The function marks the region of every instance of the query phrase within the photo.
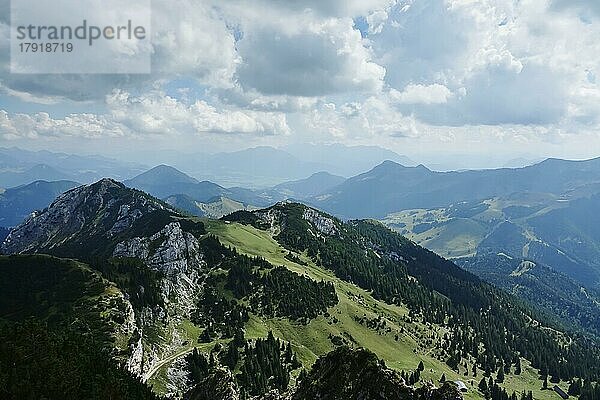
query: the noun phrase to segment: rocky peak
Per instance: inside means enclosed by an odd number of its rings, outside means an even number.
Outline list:
[[[33,213],[20,225],[15,228],[4,241],[1,248],[3,253],[14,253],[35,252],[51,249],[69,242],[79,240],[83,245],[87,239],[101,235],[108,238],[120,233],[132,226],[134,222],[146,214],[159,209],[165,209],[165,205],[157,199],[138,191],[125,187],[122,183],[106,178],[95,183],[74,188],[60,195],[49,207],[42,211]]]

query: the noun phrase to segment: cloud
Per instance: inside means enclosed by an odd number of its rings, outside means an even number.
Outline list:
[[[390,96],[403,114],[412,114],[427,124],[452,126],[469,125],[533,124],[538,125],[568,123],[571,112],[573,122],[594,119],[580,114],[593,112],[592,107],[584,107],[580,98],[582,91],[574,87],[596,87],[587,78],[600,68],[600,46],[597,40],[600,30],[597,25],[587,23],[574,14],[552,12],[558,4],[551,5],[545,0],[534,0],[529,2],[497,1],[430,0],[398,5],[387,12],[389,16],[380,32],[368,36],[372,42],[376,61],[386,67],[386,83],[391,86]]]
[[[385,24],[379,27],[369,36],[377,61],[386,68],[387,72],[385,81],[391,86],[397,89],[412,83],[419,84],[424,84],[432,80],[443,76],[445,72],[452,69],[460,64],[469,48],[470,44],[469,27],[472,23],[469,16],[457,10],[450,9],[444,0],[416,1],[408,5],[399,3],[387,13],[388,18]]]
[[[361,140],[385,143],[390,140],[419,143],[450,143],[471,145],[470,136],[491,143],[500,139],[513,144],[527,138],[527,143],[573,140],[568,134],[590,135],[599,133],[600,51],[599,2],[579,0],[478,0],[307,0],[154,1],[154,45],[153,74],[146,76],[122,75],[9,75],[6,68],[8,64],[8,13],[1,12],[8,1],[0,0],[0,98],[7,99],[0,132],[5,137],[75,137],[156,136],[181,139],[203,137],[208,134],[231,139],[230,133],[249,138],[247,146],[259,140]],[[100,110],[95,113],[73,113],[74,102],[79,110]],[[35,111],[25,115],[19,107]]]
[[[22,138],[30,139],[79,137],[88,138],[102,138],[124,136],[126,133],[121,126],[103,117],[92,114],[75,114],[69,115],[62,119],[53,119],[46,113],[36,113],[31,115],[19,113],[11,116],[4,110],[0,110],[0,136],[8,140]]]
[[[228,24],[209,2],[152,0],[152,43],[153,49],[151,74],[124,75],[120,74],[39,74],[21,75],[9,73],[9,34],[8,21],[0,21],[0,80],[5,87],[20,93],[26,92],[38,97],[52,96],[61,97],[78,101],[100,100],[115,88],[129,89],[153,86],[154,82],[184,76],[211,87],[231,87],[239,57],[236,51],[234,33]],[[0,15],[10,15],[10,9],[7,0],[0,3]],[[107,15],[111,15],[112,11],[106,8]],[[57,8],[56,13],[63,12]]]
[[[569,9],[577,11],[581,14],[582,17],[596,16],[600,16],[600,3],[596,1],[592,0],[551,0],[550,4],[552,8],[558,11]]]
[[[459,88],[454,96],[442,97],[440,94],[439,102],[399,102],[398,108],[403,112],[413,114],[423,122],[433,125],[457,126],[466,125],[498,125],[507,124],[530,125],[544,125],[558,123],[566,116],[568,108],[566,86],[560,77],[544,66],[526,64],[521,71],[493,65],[480,69],[463,82],[465,87]],[[400,97],[391,93],[392,98]]]
[[[566,92],[560,77],[551,70],[545,67],[531,64],[524,67],[522,71],[517,72],[513,70],[495,66],[491,66],[476,73],[466,81],[466,94],[448,108],[458,112],[448,112],[448,122],[453,125],[459,125],[464,123],[494,125],[506,124],[539,125],[559,122],[565,114],[567,106],[565,99]],[[453,118],[461,113],[463,117]]]
[[[9,96],[14,97],[21,100],[25,102],[41,104],[47,105],[58,104],[63,100],[61,97],[51,96],[40,96],[27,92],[23,92],[11,89],[7,87],[0,83],[0,93],[4,93]]]
[[[5,139],[28,138],[53,138],[76,137],[102,139],[121,136],[142,136],[153,135],[177,137],[183,135],[191,136],[209,133],[218,134],[288,135],[290,131],[285,114],[243,110],[228,108],[218,108],[199,99],[191,104],[186,104],[159,91],[154,91],[138,96],[133,96],[129,93],[121,90],[116,90],[106,97],[107,113],[99,115],[86,113],[69,115],[60,119],[53,118],[47,113],[24,114],[19,112],[11,115],[5,110],[0,110],[0,133]]]
[[[150,92],[141,96],[133,96],[127,92],[117,90],[107,97],[107,105],[110,111],[111,119],[127,127],[132,131],[136,132],[162,134],[207,133],[239,133],[263,135],[285,135],[290,133],[285,114],[226,108],[219,109],[203,100],[198,100],[190,104],[186,104],[159,91]]]
[[[402,104],[442,104],[447,102],[450,97],[452,97],[452,93],[446,86],[438,84],[427,85],[411,84],[406,86],[402,92],[400,92],[392,88],[390,92],[390,97],[395,101]]]
[[[321,96],[345,92],[375,92],[381,89],[386,70],[371,60],[371,55],[359,31],[354,29],[352,19],[332,19],[320,20],[306,17],[304,21],[294,21],[284,28],[276,24],[272,25],[250,26],[244,32],[244,36],[238,43],[239,52],[242,59],[237,75],[243,89],[254,89],[266,95]]]
[[[384,99],[377,96],[370,96],[362,101],[345,103],[339,106],[333,103],[324,102],[309,113],[305,114],[299,129],[323,140],[334,139],[361,139],[370,138],[376,140],[383,137],[399,135],[398,133],[415,136],[417,134],[416,127],[416,121],[412,117],[403,115]]]
[[[263,12],[266,10],[271,10],[279,14],[299,14],[307,12],[312,12],[323,17],[333,17],[340,18],[361,16],[377,10],[384,10],[396,3],[396,0],[289,0],[285,1],[273,0],[255,0],[251,1],[247,0],[231,0],[227,3],[236,5],[236,7],[257,9]]]

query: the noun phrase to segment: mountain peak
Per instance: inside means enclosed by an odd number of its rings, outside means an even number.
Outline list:
[[[199,182],[196,179],[188,175],[169,165],[162,164],[156,166],[145,172],[125,182],[129,186],[147,185],[150,184],[154,185],[159,184],[170,184],[179,183],[194,184]]]
[[[382,162],[377,166],[375,167],[404,167],[403,165],[394,161],[390,160],[385,160]]]
[[[160,201],[142,192],[128,188],[121,183],[109,178],[104,178],[92,184],[80,186],[63,193],[46,209],[38,213],[34,213],[20,225],[13,230],[3,243],[1,248],[3,253],[21,253],[31,251],[44,251],[68,246],[72,241],[74,245],[82,247],[95,241],[107,240],[118,235],[133,226],[135,222],[154,211],[161,210],[170,213],[174,212]]]
[[[125,186],[124,184],[111,178],[103,178],[98,181],[88,186],[91,187],[102,187],[106,188],[111,187],[115,187],[124,188]]]

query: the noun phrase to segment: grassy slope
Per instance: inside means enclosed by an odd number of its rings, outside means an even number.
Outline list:
[[[463,380],[469,386],[472,379],[475,387],[483,375],[480,372],[476,378],[465,378],[462,373],[457,374],[433,356],[432,349],[423,345],[421,338],[427,335],[443,335],[443,328],[415,323],[404,322],[401,318],[409,312],[406,308],[390,305],[373,299],[368,292],[337,278],[330,272],[316,266],[307,257],[301,256],[309,265],[303,266],[292,262],[284,258],[287,253],[267,232],[235,223],[227,224],[217,221],[206,221],[207,230],[218,236],[223,244],[236,247],[240,252],[250,255],[261,256],[276,265],[284,265],[292,271],[305,274],[316,280],[324,279],[334,283],[340,302],[329,310],[330,317],[319,317],[304,326],[284,319],[266,319],[254,315],[248,323],[246,331],[247,337],[264,337],[270,329],[275,335],[291,342],[305,366],[311,365],[317,357],[333,349],[329,335],[335,335],[354,338],[357,346],[367,347],[385,360],[389,366],[396,369],[413,370],[422,359],[426,368],[421,377],[437,382],[443,372],[449,380]],[[521,376],[508,375],[504,385],[510,393],[514,390],[532,390],[535,399],[556,399],[557,395],[550,391],[541,391],[541,381],[537,378],[537,373],[524,362]],[[381,334],[360,324],[353,319],[354,315],[372,317],[381,315],[385,317],[392,332]],[[474,388],[464,397],[468,399],[481,399],[481,394]],[[406,333],[400,335],[400,341],[395,341],[395,335],[403,327]],[[340,322],[332,323],[333,316]]]
[[[382,222],[412,240],[446,258],[452,258],[470,256],[476,252],[476,248],[486,235],[490,228],[484,221],[473,218],[448,218],[445,214],[445,209],[428,210],[424,209],[418,209],[404,211],[388,215]],[[424,231],[414,232],[415,227],[421,224],[432,222],[440,224]]]
[[[44,255],[15,255],[13,256],[0,256],[0,291],[3,295],[0,300],[0,319],[19,321],[32,317],[48,322],[50,326],[78,321],[83,323],[101,339],[111,342],[118,350],[126,350],[129,338],[119,333],[117,328],[125,318],[126,308],[123,295],[114,284],[104,279],[87,265],[77,261]]]

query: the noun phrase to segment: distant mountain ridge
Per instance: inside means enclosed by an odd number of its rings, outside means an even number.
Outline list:
[[[272,190],[279,191],[285,194],[287,194],[298,199],[309,198],[307,197],[315,196],[332,189],[346,180],[344,177],[331,174],[325,171],[321,171],[313,174],[307,178],[299,180],[287,182],[274,186]]]
[[[126,186],[142,190],[161,199],[168,199],[173,205],[193,214],[203,216],[207,210],[214,208],[216,202],[227,203],[224,209],[228,209],[232,212],[241,209],[271,205],[278,201],[289,199],[305,199],[326,191],[344,182],[345,178],[322,171],[300,180],[286,182],[270,188],[254,190],[240,187],[234,187],[226,188],[208,181],[201,182],[171,166],[159,165],[129,180],[123,181]],[[208,210],[208,215],[217,215],[221,212],[214,213]],[[213,203],[212,207],[207,205]],[[236,207],[235,203],[240,203]]]
[[[143,165],[125,161],[121,161],[101,156],[93,156],[59,153],[47,151],[35,151],[25,150],[15,147],[8,148],[0,147],[0,187],[12,187],[30,183],[37,180],[55,181],[62,180],[68,180],[86,183],[92,182],[107,176],[120,180],[129,178],[143,171]]]
[[[37,164],[33,166],[21,168],[11,168],[0,172],[0,184],[4,187],[13,187],[23,185],[40,180],[49,181],[70,180],[74,179],[74,175],[62,172],[46,164]]]
[[[301,159],[322,163],[329,167],[325,170],[330,173],[347,177],[353,176],[364,172],[386,160],[390,160],[406,166],[413,166],[417,164],[408,157],[399,154],[391,150],[382,148],[377,146],[347,146],[339,144],[296,144],[284,147],[284,149]]]
[[[349,146],[338,144],[322,144],[318,145],[291,145],[279,148],[267,146],[262,146],[240,150],[213,154],[199,153],[187,153],[168,151],[159,151],[139,160],[151,159],[156,164],[167,164],[186,172],[200,180],[208,180],[225,187],[244,187],[253,189],[268,188],[289,181],[303,179],[317,172],[325,171],[333,175],[348,177],[363,172],[388,159],[407,165],[414,165],[413,161],[390,150],[374,146]]]
[[[249,204],[263,205],[268,201],[256,194],[251,190],[243,188],[225,188],[209,181],[200,181],[184,173],[173,167],[165,165],[159,165],[129,180],[125,180],[124,184],[129,187],[141,190],[161,199],[177,195],[184,195],[188,198],[203,203],[207,203],[221,197],[228,197],[234,200]]]
[[[22,222],[29,214],[35,210],[41,210],[48,206],[56,197],[62,193],[79,185],[78,183],[71,181],[58,181],[54,182],[40,181],[36,181],[32,183],[8,189],[0,194],[0,226],[9,227],[15,226]]]
[[[550,193],[557,195],[566,194],[582,185],[598,184],[600,180],[600,158],[582,161],[570,161],[550,159],[535,165],[516,169],[477,170],[458,172],[435,172],[421,165],[414,167],[406,167],[391,161],[384,162],[366,173],[350,178],[330,192],[314,199],[313,204],[337,215],[347,218],[384,217],[390,213],[408,209],[441,207],[464,201],[481,200],[497,196],[505,196],[515,193],[531,192]]]

